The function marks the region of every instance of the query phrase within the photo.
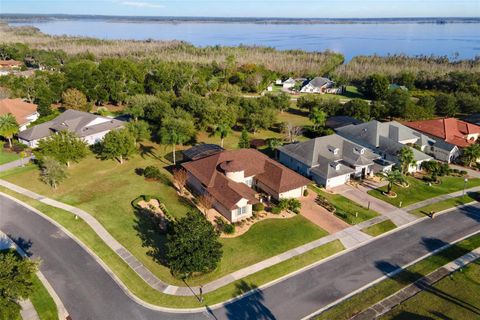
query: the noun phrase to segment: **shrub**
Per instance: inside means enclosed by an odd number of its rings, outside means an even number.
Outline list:
[[[333,212],[337,211],[336,210],[335,206],[330,203],[326,198],[320,195],[317,195],[316,200],[315,200],[317,204],[323,207],[328,211],[333,213]]]
[[[253,208],[253,211],[256,212],[260,212],[264,210],[265,208],[264,204],[262,203],[255,203],[252,208]]]
[[[274,206],[276,207],[273,207],[271,211],[273,215],[274,214],[280,214],[282,212],[282,208],[278,206]]]
[[[143,170],[143,174],[146,179],[156,180],[160,180],[161,179],[161,175],[160,171],[157,167],[153,166],[148,166]]]
[[[306,189],[303,191],[303,195],[304,197],[308,196],[309,192],[308,189]]]
[[[151,201],[152,197],[149,195],[144,195],[143,197],[146,202],[147,202]]]
[[[232,224],[225,224],[223,227],[223,232],[227,234],[233,234],[235,231],[235,226]]]
[[[467,175],[467,171],[463,170],[462,169],[459,173],[462,175]]]

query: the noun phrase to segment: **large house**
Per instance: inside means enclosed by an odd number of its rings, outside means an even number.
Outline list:
[[[22,99],[0,99],[0,115],[11,114],[14,116],[19,126],[19,131],[24,131],[30,123],[38,119],[39,115],[37,111],[37,105],[23,101]]]
[[[342,185],[352,178],[362,178],[373,175],[375,173],[391,170],[394,163],[381,159],[381,156],[362,146],[336,134],[320,137],[303,142],[283,146],[278,149],[280,162],[290,168],[313,180],[318,184],[330,188]]]
[[[38,146],[38,141],[44,139],[57,132],[62,131],[68,131],[72,132],[84,140],[87,144],[91,145],[102,140],[107,133],[112,130],[124,127],[125,122],[119,120],[113,119],[75,110],[66,110],[66,111],[54,119],[50,121],[37,125],[19,133],[18,136],[20,142],[34,148]]]
[[[269,158],[260,152],[253,149],[240,149],[231,151],[223,151],[182,165],[188,174],[187,183],[194,193],[201,194],[209,193],[214,199],[213,207],[230,221],[235,222],[252,216],[252,205],[259,202],[257,190],[265,193],[277,200],[285,198],[297,198],[302,196],[309,180]]]
[[[305,93],[326,93],[328,89],[332,88],[334,83],[330,80],[328,78],[320,77],[316,77],[310,81],[306,85],[302,87],[300,92]]]
[[[438,119],[418,121],[406,122],[403,124],[413,129],[421,132],[431,137],[436,140],[441,140],[449,144],[457,146],[459,148],[465,148],[472,144],[477,142],[480,132],[480,126],[467,122],[453,118],[446,118],[442,119]]]
[[[375,120],[361,124],[344,126],[335,131],[340,135],[364,146],[381,155],[384,159],[398,163],[398,154],[403,147],[407,146],[412,149],[416,163],[415,165],[411,165],[408,171],[413,172],[420,170],[420,166],[422,162],[432,160],[432,157],[441,161],[449,162],[458,156],[458,148],[455,146],[442,141],[438,141],[431,138],[426,135],[405,126],[395,121],[381,123]]]

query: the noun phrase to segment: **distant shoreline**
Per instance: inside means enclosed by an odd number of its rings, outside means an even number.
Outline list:
[[[57,21],[91,20],[111,22],[134,23],[243,23],[266,24],[367,24],[409,24],[413,23],[422,24],[480,23],[480,17],[437,17],[415,18],[264,18],[260,17],[256,18],[236,17],[177,17],[133,16],[82,15],[52,14],[0,14],[0,20],[9,23],[33,23]]]

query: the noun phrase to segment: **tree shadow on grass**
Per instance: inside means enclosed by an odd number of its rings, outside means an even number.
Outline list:
[[[151,146],[148,146],[140,143],[139,146],[139,152],[140,156],[144,159],[147,157],[149,157],[153,158],[157,160],[160,160],[160,158],[155,152],[155,147]]]
[[[135,209],[135,223],[134,228],[142,241],[142,247],[148,248],[147,255],[153,258],[155,262],[159,263],[166,266],[167,264],[165,256],[166,248],[166,236],[165,231],[160,228],[159,223],[157,219],[150,210],[144,209]]]
[[[395,315],[390,318],[392,320],[433,320],[436,318],[429,317],[406,311],[401,311],[401,312]]]
[[[242,294],[248,293],[247,295],[236,301],[225,306],[228,319],[235,320],[247,320],[260,319],[273,320],[277,318],[272,313],[264,304],[264,296],[263,291],[258,288],[255,284],[250,284],[243,280],[235,284],[235,292],[233,296],[235,297]]]
[[[412,285],[421,291],[423,291],[441,299],[446,303],[449,303],[473,313],[476,317],[480,317],[480,308],[435,287],[423,278],[423,274],[404,269],[396,264],[386,261],[376,261],[375,266],[386,275],[393,280],[405,286]],[[452,260],[469,253],[470,251],[455,244],[454,244],[449,247],[436,253],[437,256]],[[444,248],[449,244],[441,239],[422,237],[422,243],[429,252],[433,252],[441,248]]]

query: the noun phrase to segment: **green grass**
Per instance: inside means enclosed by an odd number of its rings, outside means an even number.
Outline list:
[[[386,220],[379,223],[365,228],[361,230],[363,232],[375,237],[396,228],[396,225],[390,220]]]
[[[467,193],[466,195],[452,198],[434,203],[411,211],[409,212],[418,216],[423,217],[427,215],[431,212],[438,212],[458,206],[464,205],[470,203],[479,199],[478,193]]]
[[[341,97],[342,98],[353,99],[357,98],[361,99],[365,99],[364,95],[360,92],[356,86],[348,85],[350,86],[346,86],[346,92],[342,94],[338,94],[332,95],[333,96]],[[331,95],[332,94],[327,94],[327,96],[331,96]]]
[[[196,210],[182,200],[168,182],[149,182],[135,174],[135,168],[152,165],[163,166],[160,147],[154,145],[158,159],[150,157],[143,158],[139,156],[121,165],[113,161],[101,161],[90,156],[68,169],[69,177],[55,190],[46,185],[39,180],[38,169],[34,166],[16,169],[11,172],[0,174],[4,179],[41,194],[83,209],[93,216],[123,245],[159,278],[171,284],[183,285],[183,281],[173,277],[167,267],[153,259],[160,257],[162,253],[157,254],[155,249],[164,247],[165,240],[164,236],[151,231],[149,222],[135,216],[135,214],[130,202],[140,195],[146,194],[158,197],[175,217],[181,217],[189,210]],[[255,224],[245,235],[231,239],[222,239],[224,254],[219,267],[211,273],[191,279],[192,285],[205,283],[247,266],[319,238],[328,234],[301,216],[286,220],[277,219],[264,221]],[[166,170],[162,170],[167,178],[170,174]]]
[[[39,210],[59,223],[75,235],[81,241],[89,247],[106,264],[135,295],[149,303],[169,307],[185,308],[190,307],[199,307],[201,306],[194,297],[183,297],[167,295],[154,290],[143,281],[115,252],[110,249],[88,225],[82,220],[75,220],[71,214],[62,210],[44,204],[38,201],[19,194],[2,187],[0,187],[0,191],[9,194]],[[233,297],[239,294],[238,290],[242,287],[245,282],[249,283],[252,287],[259,286],[338,252],[345,249],[339,240],[329,243],[266,269],[258,272],[205,295],[205,302],[210,305],[224,301]],[[256,240],[251,238],[247,240]],[[243,258],[239,255],[239,259]]]
[[[368,209],[348,199],[341,195],[337,194],[332,194],[324,191],[315,186],[311,186],[311,189],[318,193],[320,195],[324,197],[332,204],[337,208],[335,215],[351,225],[354,225],[371,219],[379,215],[376,211]]]
[[[36,275],[33,282],[34,291],[30,298],[31,301],[41,320],[58,320],[58,311],[55,303],[53,299],[49,294],[47,290]]]
[[[479,319],[480,301],[479,297],[480,289],[480,261],[477,260],[466,267],[461,271],[454,272],[451,277],[446,277],[433,286],[433,290],[424,291],[407,300],[379,319],[414,320],[439,318],[442,319]]]
[[[430,273],[449,262],[479,247],[480,247],[480,234],[477,234],[454,245],[415,264],[394,276],[383,281],[365,290],[324,312],[317,317],[316,320],[326,320],[335,319],[337,320],[348,319],[401,289],[422,277]]]
[[[13,152],[8,152],[1,150],[0,151],[0,165],[20,159],[20,156],[17,154]]]
[[[403,208],[411,204],[432,198],[438,196],[462,190],[464,186],[464,178],[460,177],[453,177],[449,176],[447,177],[441,177],[442,183],[437,185],[433,184],[430,186],[425,182],[419,179],[412,177],[406,177],[411,187],[407,188],[403,188],[395,185],[392,190],[397,194],[397,198],[390,198],[382,194],[382,192],[386,192],[387,186],[368,191],[369,194],[393,205],[399,207],[401,202]],[[466,189],[478,186],[480,185],[480,178],[469,179],[466,185]]]

